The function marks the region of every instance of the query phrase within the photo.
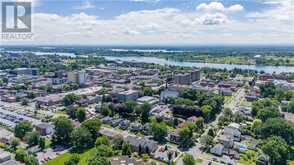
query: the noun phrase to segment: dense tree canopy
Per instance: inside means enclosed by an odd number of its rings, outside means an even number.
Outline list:
[[[81,150],[86,149],[94,145],[94,140],[91,135],[91,134],[88,129],[87,129],[83,127],[79,127],[81,128],[74,129],[71,133],[71,140],[73,148],[77,150]]]
[[[30,146],[38,145],[39,143],[40,138],[40,134],[38,132],[34,131],[32,132],[30,132],[26,134],[25,138],[27,142],[29,145]]]
[[[95,139],[98,137],[100,128],[101,128],[101,124],[102,124],[100,120],[97,118],[92,118],[94,119],[89,119],[85,121],[81,124],[81,127],[83,127],[87,129],[88,129],[91,134],[92,138]]]
[[[294,143],[294,124],[287,121],[283,119],[275,118],[273,119],[269,119],[256,128],[257,135],[262,138],[267,138],[273,136],[279,136],[283,138],[289,145],[293,145]]]
[[[28,132],[32,131],[33,129],[32,123],[28,121],[22,121],[18,123],[17,123],[15,127],[14,132],[15,136],[22,139],[26,134]]]
[[[86,113],[85,108],[79,107],[81,108],[78,108],[76,112],[76,116],[79,122],[83,122],[86,118]]]
[[[73,93],[69,94],[67,94],[63,99],[62,101],[65,106],[67,106],[71,105],[77,101],[78,101],[82,98],[78,95]]]
[[[270,118],[276,118],[281,117],[281,115],[278,109],[279,107],[278,108],[279,103],[277,101],[273,100],[266,98],[268,99],[264,99],[253,102],[252,107],[252,115],[258,117],[256,118],[263,120],[261,121],[265,121]]]
[[[88,165],[111,165],[111,163],[107,158],[96,156],[94,156],[88,160]]]
[[[289,155],[289,147],[284,139],[281,138],[276,136],[274,136],[267,139],[265,144],[262,147],[263,152],[268,155],[270,159],[270,163],[274,165],[285,165],[287,164],[287,160]]]
[[[151,109],[151,105],[149,103],[145,103],[140,106],[139,107],[141,111],[141,120],[144,124],[145,123],[149,121],[149,118],[150,114],[149,114]]]
[[[183,148],[187,148],[192,146],[193,144],[193,132],[190,128],[186,127],[181,129],[180,128],[179,135],[179,146]]]
[[[53,142],[57,144],[61,144],[68,145],[71,141],[70,135],[73,130],[73,126],[72,121],[65,117],[59,117],[55,119],[54,120],[54,129]]]
[[[151,126],[152,128],[152,132],[153,136],[156,141],[160,141],[160,142],[164,141],[164,140],[167,135],[167,127],[165,123],[163,122],[157,123],[159,122],[153,122]]]

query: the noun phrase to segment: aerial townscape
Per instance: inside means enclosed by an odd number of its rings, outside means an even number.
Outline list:
[[[1,126],[0,137],[0,160],[2,165],[15,165],[19,164],[34,165],[40,164],[49,165],[87,165],[112,165],[131,164],[135,165],[148,164],[152,165],[175,164],[179,165],[206,164],[222,164],[233,165],[241,164],[276,165],[291,164],[293,159],[294,131],[294,73],[245,70],[235,68],[231,70],[206,67],[199,68],[190,66],[162,65],[149,62],[114,60],[118,51],[105,48],[95,53],[88,48],[76,48],[75,52],[71,54],[58,53],[57,51],[65,52],[69,47],[54,48],[55,54],[48,52],[38,56],[35,50],[43,48],[23,47],[19,48],[11,47],[6,47],[1,50],[0,122]],[[154,52],[149,49],[144,55],[152,56]],[[128,56],[122,51],[120,55]]]
[[[0,165],[294,165],[294,0],[0,0]]]

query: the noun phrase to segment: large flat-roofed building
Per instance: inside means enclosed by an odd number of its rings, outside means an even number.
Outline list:
[[[38,75],[38,71],[39,72],[38,68],[17,68],[9,72],[16,75]]]
[[[119,93],[114,93],[114,95],[119,102],[124,102],[129,100],[133,100],[133,101],[137,100],[139,96],[139,92],[135,90],[126,90],[128,91],[117,92]]]
[[[179,74],[175,75],[175,83],[179,85],[190,85],[192,82],[191,78],[191,74],[189,73],[177,73]]]
[[[99,90],[101,90],[102,87],[89,87],[87,88],[83,88],[76,90],[65,93],[52,94],[47,96],[42,97],[38,97],[35,99],[38,105],[45,106],[50,106],[60,104],[65,95],[71,94],[73,93],[77,94],[81,96],[92,96],[96,95]]]

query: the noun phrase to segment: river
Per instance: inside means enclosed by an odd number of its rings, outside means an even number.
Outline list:
[[[210,68],[223,69],[227,68],[225,69],[231,70],[235,68],[246,70],[250,70],[263,71],[267,73],[271,73],[276,72],[276,73],[289,72],[294,72],[294,67],[292,66],[273,66],[253,65],[249,65],[229,64],[221,64],[209,63],[191,62],[187,62],[168,60],[163,58],[149,57],[136,57],[132,56],[122,57],[108,56],[104,56],[106,60],[113,61],[117,61],[136,62],[151,63],[163,65],[177,66],[190,67],[204,68],[205,67]]]
[[[14,53],[20,54],[27,53],[31,53],[33,54],[42,56],[43,55],[55,55],[62,56],[71,57],[75,57],[77,56],[73,53],[61,52],[49,52],[33,51],[6,51],[2,50],[2,52],[0,49],[1,52]]]

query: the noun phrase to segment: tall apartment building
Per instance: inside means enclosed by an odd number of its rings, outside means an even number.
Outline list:
[[[180,73],[176,74],[174,79],[176,84],[181,85],[191,85],[192,83],[192,82],[200,80],[201,75],[200,74],[200,70],[193,70],[193,71],[185,73]]]
[[[191,78],[191,74],[189,73],[177,73],[179,74],[175,75],[175,83],[179,85],[190,85],[192,82]]]
[[[195,81],[199,81],[201,77],[200,72],[200,70],[194,70],[192,71],[191,72],[191,81],[194,82]]]
[[[68,82],[78,83],[78,84],[82,85],[86,83],[86,75],[85,71],[81,71],[77,72],[68,72],[67,75]]]

